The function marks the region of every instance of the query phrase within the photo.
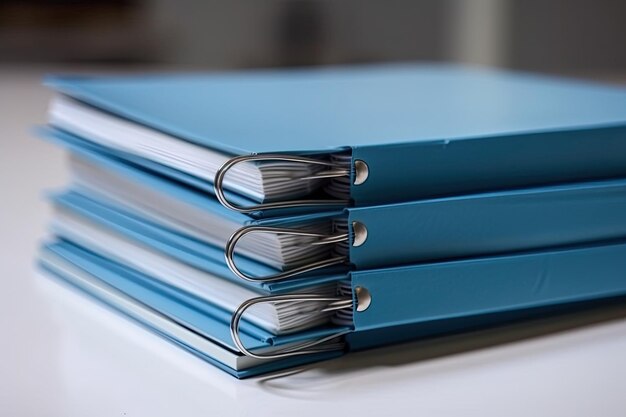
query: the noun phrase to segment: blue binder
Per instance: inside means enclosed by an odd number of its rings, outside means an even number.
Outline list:
[[[65,142],[74,153],[89,161],[139,184],[156,190],[241,225],[241,232],[253,231],[256,227],[285,228],[297,231],[299,222],[310,220],[330,223],[340,218],[346,223],[348,234],[345,239],[347,253],[344,260],[336,263],[358,269],[376,268],[385,266],[493,254],[612,239],[626,236],[626,180],[620,179],[501,191],[368,207],[347,208],[342,211],[335,211],[261,219],[228,210],[212,198],[151,174],[111,156],[74,143]],[[151,223],[139,212],[133,213],[118,208],[112,203],[73,193],[68,195],[56,197],[55,201],[94,220],[105,224],[169,254],[205,268],[204,256],[211,265],[208,269],[215,273],[212,261],[220,264],[218,276],[235,277],[223,264],[225,246],[236,254],[236,240],[220,248],[208,247],[165,226]],[[233,266],[242,274],[260,281],[281,273],[276,269],[237,255]],[[354,226],[366,229],[367,237],[363,242],[356,242]],[[323,270],[333,272],[338,267]]]
[[[517,313],[523,316],[534,310],[626,296],[626,281],[623,272],[626,267],[626,243],[617,242],[612,244],[557,249],[548,251],[382,269],[350,272],[345,298],[351,305],[346,313],[350,318],[351,326],[337,326],[292,335],[282,340],[255,329],[243,320],[237,323],[237,340],[251,350],[273,343],[279,345],[295,341],[315,341],[341,335],[348,342],[344,350],[356,350],[458,329],[457,321],[462,320],[465,327],[498,322],[498,316],[507,321]],[[160,287],[150,278],[67,243],[50,244],[44,249],[110,286],[121,290],[148,306],[157,309],[232,350],[241,348],[234,345],[225,335],[230,319],[178,294],[173,288]],[[204,358],[240,378],[312,360],[318,360],[338,351],[318,351],[310,348],[311,354],[294,354],[291,350],[276,362],[248,369],[242,374],[210,359]],[[52,263],[44,263],[42,267],[80,287],[82,281],[70,278]],[[257,302],[276,302],[278,296],[274,296]],[[88,287],[82,286],[83,290],[90,292]],[[234,316],[229,323],[233,328]]]
[[[345,180],[349,190],[349,202],[341,200],[338,205],[352,204],[357,207],[449,195],[626,175],[626,91],[620,88],[532,75],[483,69],[438,65],[385,65],[324,69],[123,77],[49,77],[46,83],[58,91],[109,113],[186,141],[230,155],[251,155],[276,159],[276,154],[326,158],[337,153],[349,154],[349,162]],[[147,160],[122,153],[121,157],[209,192],[213,192],[213,184]],[[252,199],[233,195],[224,198],[234,207],[256,205]]]
[[[232,351],[237,350],[230,336],[229,325],[230,315],[213,306],[128,268],[89,252],[67,242],[46,244],[42,249],[42,253],[50,253],[62,260],[85,271],[108,286],[122,292],[141,303],[170,317],[178,324]],[[126,311],[120,310],[128,317],[142,324],[158,334],[186,349],[212,364],[238,377],[246,377],[282,368],[339,356],[340,351],[333,351],[314,355],[308,358],[287,359],[257,366],[251,369],[235,370],[204,354],[185,345],[171,336],[143,322],[141,317]],[[335,333],[337,328],[323,328],[292,335],[276,336],[252,324],[243,322],[240,328],[242,339],[257,349],[285,345],[307,339]],[[40,260],[39,266],[49,274],[98,299],[116,309],[121,309],[111,304],[104,298],[100,298],[84,281],[74,278],[59,268],[57,263]]]
[[[324,274],[306,275],[297,278],[270,282],[241,280],[233,274],[225,263],[223,249],[203,243],[161,227],[142,218],[116,209],[73,191],[52,195],[52,200],[55,205],[71,211],[95,224],[102,226],[119,234],[174,258],[184,263],[241,285],[273,294],[277,294],[304,288],[314,285],[337,280],[345,276],[346,268],[329,268]],[[239,256],[236,261],[242,270],[250,274],[268,275],[276,273],[277,270],[250,259]],[[79,236],[74,236],[73,240],[82,245],[86,246]],[[58,229],[53,221],[51,231],[58,234]]]

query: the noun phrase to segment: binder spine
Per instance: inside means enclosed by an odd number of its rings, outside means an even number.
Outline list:
[[[448,138],[392,144],[352,146],[352,158],[356,167],[356,161],[362,161],[368,165],[370,174],[367,180],[360,185],[353,181],[350,193],[351,201],[357,207],[481,192],[620,177],[624,177],[624,157],[626,153],[625,126],[608,126],[580,129],[554,130],[460,139]]]
[[[285,201],[269,202],[245,207],[236,205],[228,200],[225,194],[224,185],[224,180],[228,171],[238,164],[246,162],[256,162],[277,161],[310,164],[321,166],[327,168],[306,177],[292,178],[285,178],[289,181],[320,179],[350,178],[351,174],[350,168],[346,166],[345,161],[327,161],[308,157],[284,155],[280,154],[257,154],[251,155],[239,156],[232,158],[225,163],[217,170],[214,181],[214,189],[216,197],[222,205],[232,210],[242,213],[251,213],[263,210],[305,207],[334,206],[346,207],[350,202],[350,198],[320,199],[306,199]],[[341,194],[336,191],[345,187],[332,187],[336,192],[331,192],[331,195]]]

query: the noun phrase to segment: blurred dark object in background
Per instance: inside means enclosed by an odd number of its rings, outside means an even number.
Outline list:
[[[323,60],[326,43],[324,27],[326,17],[323,13],[323,9],[315,1],[305,0],[307,1],[287,2],[284,7],[280,9],[277,17],[275,41],[277,46],[276,62],[277,66],[298,66],[315,65]]]
[[[129,62],[158,60],[158,55],[154,35],[148,26],[149,22],[145,20],[145,10],[141,2],[134,0],[92,0],[88,1],[56,0],[0,0],[0,61],[5,61],[102,62]]]
[[[144,63],[186,67],[219,68],[298,66],[409,60],[446,60],[551,72],[626,74],[626,23],[626,2],[621,0],[400,0],[343,0],[339,1],[291,0],[248,1],[185,0],[0,0],[0,62]]]
[[[569,69],[580,70],[610,71],[611,69],[626,70],[626,0],[599,0],[595,1],[579,0],[538,0],[510,1],[511,7],[508,14],[508,51],[506,62],[508,66],[557,72]]]

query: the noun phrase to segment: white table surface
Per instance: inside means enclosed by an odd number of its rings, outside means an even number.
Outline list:
[[[39,83],[43,71],[0,67],[0,347],[0,416],[139,416],[182,415],[319,416],[332,415],[357,416],[402,414],[432,416],[440,415],[487,416],[626,416],[626,306],[615,306],[551,320],[429,342],[415,343],[355,354],[285,375],[238,381],[107,310],[36,274],[33,262],[38,244],[44,237],[49,212],[42,197],[43,190],[61,186],[66,179],[63,152],[31,135],[31,126],[43,122],[49,94]]]

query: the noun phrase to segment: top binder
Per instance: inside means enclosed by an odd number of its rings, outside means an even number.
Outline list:
[[[438,65],[388,65],[326,69],[251,71],[205,74],[111,77],[50,77],[47,83],[61,93],[50,109],[50,125],[118,152],[119,156],[215,194],[225,206],[260,217],[275,209],[357,206],[405,201],[438,196],[626,175],[626,89],[494,70]]]

